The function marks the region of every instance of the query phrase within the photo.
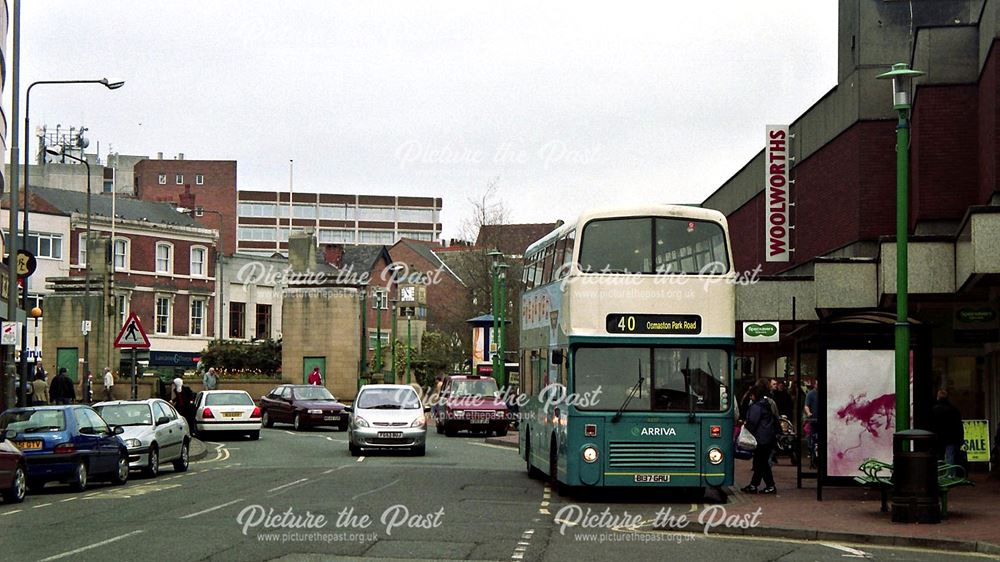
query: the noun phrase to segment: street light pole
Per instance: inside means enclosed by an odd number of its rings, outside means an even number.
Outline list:
[[[500,271],[498,272],[499,285],[498,308],[500,316],[499,321],[499,330],[498,353],[499,360],[498,383],[506,387],[505,365],[506,331],[506,271],[509,266],[502,263],[498,266]]]
[[[493,377],[497,377],[500,372],[499,361],[498,361],[500,350],[499,306],[499,285],[500,259],[503,254],[495,249],[487,253],[487,256],[491,258],[491,274],[492,280],[491,301],[492,333],[490,334],[491,342],[490,347],[495,349],[491,357]]]
[[[89,307],[90,303],[90,278],[92,253],[91,234],[91,181],[90,166],[86,159],[52,150],[46,150],[49,154],[66,157],[86,165],[87,174],[86,203],[85,207],[86,219],[85,241],[86,259],[84,266],[84,293],[82,330],[84,339],[83,360],[83,372],[81,377],[82,401],[88,401],[91,383],[89,375],[90,371],[89,353],[90,313]]]
[[[30,96],[32,88],[39,85],[100,84],[111,90],[118,89],[124,85],[124,81],[111,83],[106,77],[101,79],[75,80],[42,80],[31,83],[26,90],[25,101],[23,164],[23,190],[22,247],[27,249],[29,233],[29,212],[30,206],[29,163],[30,105]],[[25,354],[27,341],[27,327],[26,322],[21,331],[22,353],[21,363],[22,383],[18,392],[18,403],[23,405],[25,401],[23,383],[26,379],[27,365]],[[87,167],[88,217],[88,245],[89,243],[89,226],[90,214],[89,210],[90,194],[90,169],[88,163]],[[28,279],[25,277],[22,301],[22,308],[27,311],[28,293]],[[85,364],[87,351],[87,334],[84,334],[85,340]],[[86,163],[86,160],[67,155],[72,159]],[[89,290],[89,277],[85,285]],[[11,298],[17,298],[15,293]],[[85,317],[87,316],[85,307]]]
[[[411,383],[411,320],[414,309],[412,307],[407,309],[407,338],[406,359],[407,385]]]
[[[893,88],[893,108],[897,110],[899,119],[896,128],[897,177],[896,188],[896,270],[897,316],[895,324],[895,363],[896,431],[902,431],[910,428],[910,386],[909,367],[910,333],[908,319],[908,177],[909,155],[909,130],[908,115],[911,107],[910,98],[911,79],[924,73],[910,69],[907,63],[893,64],[891,71],[877,76],[878,79],[891,79]]]

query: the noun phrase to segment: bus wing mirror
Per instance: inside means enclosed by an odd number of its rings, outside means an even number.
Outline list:
[[[563,361],[564,355],[562,350],[552,350],[551,356],[551,360],[552,364],[561,364]]]

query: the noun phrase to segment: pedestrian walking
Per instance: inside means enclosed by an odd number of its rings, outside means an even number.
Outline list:
[[[218,386],[218,378],[216,373],[214,367],[208,369],[203,376],[203,390],[216,390]]]
[[[766,487],[758,493],[775,495],[776,491],[770,460],[772,451],[775,445],[778,421],[773,412],[773,403],[767,396],[767,385],[756,384],[750,391],[751,404],[748,411],[745,426],[751,433],[757,441],[757,445],[753,452],[753,471],[751,482],[740,490],[746,493],[756,494],[762,480]]]
[[[313,371],[309,375],[307,381],[309,385],[323,385],[323,380],[318,366],[313,368]]]
[[[76,398],[75,389],[71,379],[69,378],[67,369],[64,367],[59,369],[50,386],[49,393],[51,400],[54,404],[59,404],[63,405],[73,403]]]
[[[780,415],[786,416],[791,421],[794,408],[794,403],[792,398],[786,387],[786,384],[784,380],[778,380],[776,389],[772,392],[772,397],[776,404]]]
[[[109,367],[105,367],[103,376],[103,380],[105,400],[109,401],[113,400],[113,387],[115,383],[113,374]]]
[[[49,388],[45,376],[44,369],[40,368],[36,371],[35,380],[32,382],[34,405],[47,405],[50,399],[49,394]]]
[[[948,401],[948,393],[944,388],[937,391],[937,399],[932,409],[932,430],[937,436],[940,447],[939,457],[943,457],[946,464],[954,465],[958,459],[958,454],[964,442],[964,427],[960,411]]]

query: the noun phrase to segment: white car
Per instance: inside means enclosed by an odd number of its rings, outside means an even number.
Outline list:
[[[364,449],[406,449],[418,456],[425,456],[426,444],[426,414],[431,408],[423,406],[416,392],[410,385],[375,384],[362,386],[352,406],[344,410],[351,413],[348,429],[349,450],[353,456],[359,456]]]
[[[212,390],[199,392],[195,399],[195,423],[197,432],[223,432],[247,434],[254,440],[259,439],[261,428],[261,410],[246,391],[235,390]]]
[[[96,403],[93,407],[105,420],[108,424],[121,426],[125,431],[120,436],[128,448],[129,462],[130,469],[141,469],[148,476],[157,476],[163,462],[172,462],[175,472],[185,472],[188,467],[191,436],[187,422],[168,402],[158,399],[148,399],[139,401],[112,401]]]

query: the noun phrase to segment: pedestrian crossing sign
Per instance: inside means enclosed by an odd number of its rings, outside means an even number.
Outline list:
[[[114,341],[114,347],[119,348],[149,348],[150,344],[149,340],[136,314],[132,311]]]

